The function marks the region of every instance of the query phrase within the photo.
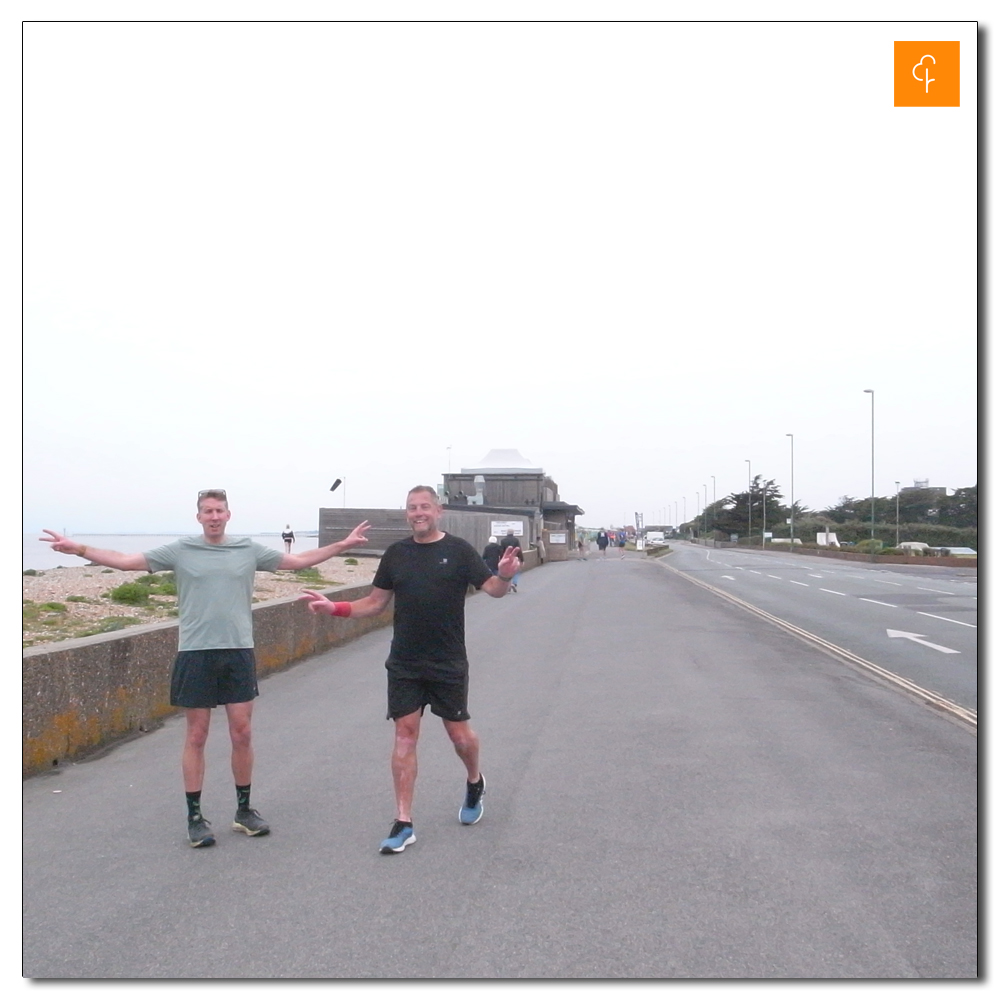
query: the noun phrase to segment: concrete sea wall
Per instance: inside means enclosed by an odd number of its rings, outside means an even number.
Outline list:
[[[114,633],[30,647],[23,651],[22,712],[23,776],[31,776],[94,752],[122,739],[153,728],[179,710],[169,704],[169,677],[177,649],[177,623],[135,626]],[[365,633],[392,624],[392,602],[380,616],[366,620],[313,615],[294,597],[255,604],[253,614],[256,658],[258,677],[286,668],[298,660],[345,643]],[[323,590],[328,597],[342,601],[358,600],[370,593],[369,585]]]

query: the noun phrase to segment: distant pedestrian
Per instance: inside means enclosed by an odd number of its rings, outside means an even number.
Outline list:
[[[627,532],[623,529],[617,533],[617,542],[620,552],[620,556],[623,560],[625,557],[625,551],[627,540]]]
[[[599,531],[596,537],[596,542],[601,553],[601,555],[606,557],[608,548],[610,543],[610,539],[608,534],[603,527]]]
[[[504,550],[498,544],[496,536],[490,536],[488,542],[483,551],[482,556],[483,560],[487,566],[495,576],[498,572],[498,564]]]
[[[249,803],[254,756],[251,740],[251,716],[258,690],[253,645],[252,596],[255,571],[306,569],[366,542],[367,521],[361,523],[343,540],[300,554],[283,554],[244,537],[227,537],[225,528],[231,517],[225,490],[211,489],[197,493],[197,519],[203,529],[201,535],[185,537],[143,553],[128,554],[89,547],[45,528],[53,550],[87,559],[92,563],[125,571],[174,571],[178,591],[179,647],[171,678],[170,704],[185,709],[186,733],[182,757],[182,769],[188,813],[188,836],[191,847],[206,847],[215,844],[215,836],[201,812],[201,796],[205,767],[205,751],[213,708],[224,705],[232,747],[231,764],[236,786],[237,808],[232,828],[253,837],[270,833],[269,826]]]
[[[536,545],[539,555],[539,563],[540,565],[544,564],[546,556],[546,549],[543,540],[540,536],[536,541]]]
[[[469,584],[498,599],[506,594],[517,565],[518,547],[505,549],[494,576],[469,542],[439,530],[443,509],[433,488],[419,485],[407,494],[406,517],[413,536],[390,544],[381,559],[368,596],[353,602],[333,602],[311,590],[303,595],[313,613],[362,618],[381,614],[395,594],[392,641],[386,667],[388,674],[388,718],[394,720],[395,738],[392,765],[397,817],[379,849],[382,854],[400,853],[415,840],[411,809],[417,772],[417,743],[425,706],[440,718],[458,756],[466,767],[466,790],[458,817],[463,825],[473,825],[482,817],[485,782],[479,767],[480,742],[469,724],[468,699],[469,666],[465,644],[465,602]]]
[[[288,523],[281,536],[285,546],[285,550],[286,554],[291,552],[292,545],[295,540],[294,534]]]
[[[520,548],[520,544],[514,534],[512,529],[508,529],[507,533],[499,543],[504,554],[510,549],[516,549],[518,562],[523,564],[523,556]],[[517,593],[517,586],[520,575],[520,570],[514,574],[510,589],[511,593]]]

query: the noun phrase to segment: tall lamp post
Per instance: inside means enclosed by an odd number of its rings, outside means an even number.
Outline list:
[[[697,507],[701,505],[700,495],[699,491],[696,491],[696,509],[695,520],[697,523]]]
[[[703,488],[705,491],[704,495],[705,499],[705,506],[703,514],[703,530],[707,536],[707,509],[708,505],[707,494],[707,484],[703,484]]]
[[[794,550],[794,507],[795,503],[794,496],[794,434],[790,433],[786,435],[790,438],[791,483],[790,490],[790,551]]]
[[[874,404],[875,394],[873,389],[866,389],[864,392],[871,395],[871,529],[870,533],[871,541],[871,555],[873,562],[875,557],[875,440],[874,413]]]
[[[713,479],[713,506],[716,502],[716,477],[713,475],[709,477]]]
[[[744,460],[748,466],[748,545],[752,539],[752,487],[751,468],[750,459]]]
[[[896,548],[898,548],[900,543],[899,540],[900,533],[899,524],[899,499],[900,481],[895,481],[896,491]]]

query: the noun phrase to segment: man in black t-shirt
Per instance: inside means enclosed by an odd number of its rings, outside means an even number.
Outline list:
[[[415,840],[411,811],[417,767],[416,747],[424,708],[429,704],[433,714],[438,715],[467,771],[466,793],[458,817],[465,826],[478,822],[483,812],[484,779],[479,769],[480,741],[470,725],[467,705],[468,669],[464,629],[464,604],[470,584],[496,598],[504,597],[519,566],[517,545],[504,550],[495,576],[468,542],[438,529],[443,510],[432,487],[416,486],[407,495],[406,517],[413,536],[390,545],[381,559],[369,596],[355,602],[333,602],[311,590],[302,595],[312,612],[349,617],[370,617],[381,613],[395,594],[393,638],[386,666],[388,674],[388,718],[395,722],[395,740],[392,765],[397,811],[389,836],[380,844],[381,854],[399,853]]]

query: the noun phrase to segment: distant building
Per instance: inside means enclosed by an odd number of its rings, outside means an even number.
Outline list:
[[[560,500],[557,484],[539,467],[535,466],[515,449],[496,449],[489,452],[476,466],[445,474],[441,489],[442,499],[448,510],[458,513],[464,509],[514,515],[531,519],[533,530],[525,543],[542,538],[548,561],[564,560],[575,549],[576,539],[575,518],[585,512],[576,505]]]

